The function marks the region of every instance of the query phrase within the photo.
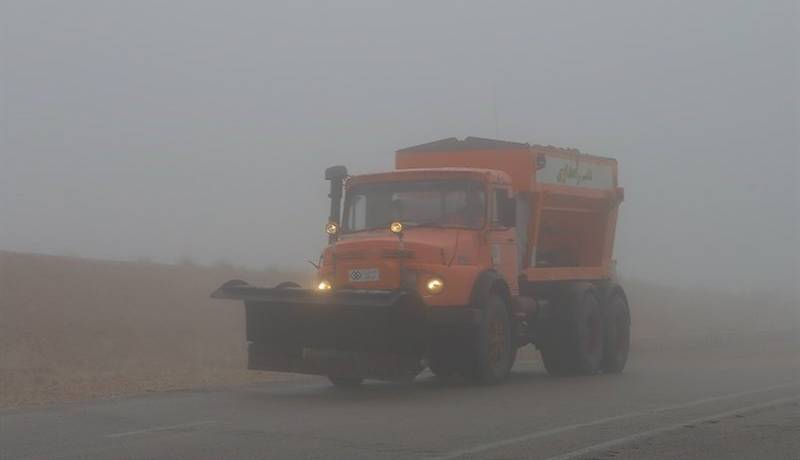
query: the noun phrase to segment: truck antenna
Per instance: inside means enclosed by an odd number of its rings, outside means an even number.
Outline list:
[[[494,134],[495,139],[499,138],[498,120],[497,115],[497,95],[496,82],[493,82],[492,87],[492,97],[493,95],[492,108],[493,118],[495,131]]]

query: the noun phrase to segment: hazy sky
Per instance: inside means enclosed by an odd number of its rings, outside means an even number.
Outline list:
[[[621,184],[627,189],[615,251],[625,276],[670,282],[743,287],[799,284],[800,83],[798,5],[795,1],[455,2],[298,2],[11,1],[0,0],[0,121],[0,249],[126,259],[146,257],[168,262],[187,255],[202,263],[220,260],[257,267],[276,266],[302,267],[324,246],[327,202],[323,168],[342,163],[355,173],[391,168],[395,149],[446,137],[478,136],[572,147],[619,159]]]

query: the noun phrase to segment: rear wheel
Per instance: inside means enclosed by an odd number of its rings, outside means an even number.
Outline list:
[[[604,372],[609,373],[620,373],[625,367],[629,353],[630,343],[630,316],[629,307],[623,294],[619,292],[615,292],[607,302],[605,307],[604,342],[604,353],[602,365]]]
[[[563,347],[554,340],[553,343],[543,344],[540,348],[541,357],[545,368],[550,375],[563,375],[565,372],[565,358],[563,355]]]
[[[342,388],[354,388],[359,386],[363,383],[364,379],[361,377],[347,377],[341,376],[329,375],[328,377],[330,381],[334,386]]]
[[[513,332],[511,322],[505,301],[499,295],[491,294],[488,299],[485,308],[484,320],[479,324],[474,352],[475,353],[470,376],[474,381],[484,384],[495,384],[505,379],[508,375],[515,359],[516,351],[513,341]]]
[[[604,342],[604,321],[603,314],[596,292],[592,289],[586,291],[578,303],[574,305],[572,323],[571,325],[574,343],[572,351],[572,370],[577,373],[584,374],[590,374],[597,373],[600,369],[603,356]]]
[[[591,285],[582,283],[570,287],[555,306],[561,310],[548,326],[547,335],[540,348],[545,367],[549,373],[554,375],[569,374],[593,374],[600,371],[604,355],[605,336],[604,331],[604,317],[596,291]]]

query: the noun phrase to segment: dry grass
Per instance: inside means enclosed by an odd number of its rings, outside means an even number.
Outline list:
[[[245,371],[244,311],[238,303],[208,299],[209,292],[228,279],[241,278],[264,285],[301,277],[272,272],[245,272],[231,268],[212,268],[104,261],[0,252],[0,406],[13,406],[199,386],[286,378],[280,375]]]
[[[117,262],[0,252],[0,408],[166,390],[290,378],[285,374],[244,371],[245,361],[243,309],[239,303],[209,300],[209,292],[230,278],[241,278],[264,286],[305,276],[266,272],[246,272],[229,267],[207,268],[186,264],[179,266],[145,263]],[[687,291],[630,281],[626,285],[633,308],[634,332],[639,337],[674,337],[723,331],[785,328],[787,320],[797,322],[797,305],[767,300],[763,295],[727,296],[711,292]]]

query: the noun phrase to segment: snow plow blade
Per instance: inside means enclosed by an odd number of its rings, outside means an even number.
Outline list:
[[[356,376],[391,380],[418,373],[421,369],[420,361],[425,353],[428,333],[425,303],[414,293],[402,290],[382,291],[344,289],[330,292],[296,288],[258,288],[234,279],[213,292],[211,298],[241,300],[245,303],[249,369],[302,373],[307,374]]]

